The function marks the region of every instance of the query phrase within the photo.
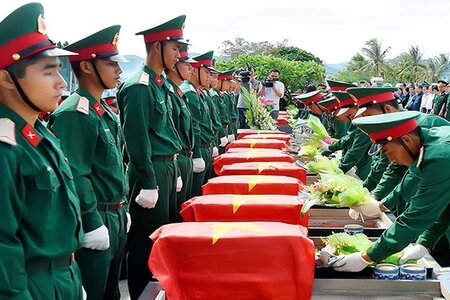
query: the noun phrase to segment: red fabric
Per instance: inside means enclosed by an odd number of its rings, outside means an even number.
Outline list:
[[[299,180],[303,183],[306,183],[306,171],[295,163],[281,162],[249,162],[245,163],[237,163],[229,165],[224,165],[217,175],[221,176],[226,175],[273,175],[277,176],[278,175],[291,177],[295,178]]]
[[[347,91],[345,90],[351,87],[354,87],[354,85],[344,85],[342,86],[330,86],[330,91]]]
[[[277,121],[277,125],[280,126],[287,126],[288,124],[288,123],[287,119],[283,118],[278,118]]]
[[[197,68],[199,68],[205,65],[211,65],[209,66],[213,65],[212,62],[212,60],[200,60],[194,63],[191,63],[192,67]]]
[[[370,138],[376,142],[382,140],[386,140],[389,136],[391,139],[387,141],[389,141],[394,140],[414,130],[414,129],[418,127],[418,125],[415,119],[411,119],[406,122],[385,130],[380,131],[371,133],[369,135]]]
[[[381,103],[394,100],[395,98],[393,94],[393,92],[384,92],[384,93],[367,96],[359,98],[357,102],[358,106],[361,106],[368,103]]]
[[[227,145],[226,150],[227,151],[231,148],[265,148],[282,149],[287,147],[287,144],[283,141],[281,141],[277,139],[240,139],[235,141],[234,141]]]
[[[95,45],[90,47],[74,50],[79,55],[69,56],[68,58],[70,62],[89,60],[94,59],[92,58],[96,58],[91,55],[94,54],[105,52],[114,52],[118,53],[118,49],[117,46],[111,43],[105,43],[107,44]]]
[[[218,75],[217,78],[219,80],[225,80],[229,79],[229,80],[233,79],[233,76],[231,75]]]
[[[246,131],[239,133],[238,138],[236,139],[241,139],[246,136],[248,135],[257,134],[281,134],[285,135],[287,133],[280,131],[262,130],[246,130]]]
[[[300,213],[302,206],[297,196],[277,195],[207,195],[193,198],[182,204],[180,213],[185,222],[252,222],[256,221],[279,222],[308,227],[308,216],[306,215],[302,218]]]
[[[219,156],[214,159],[213,166],[214,171],[217,175],[221,168],[225,165],[229,165],[234,163],[245,162],[274,162],[278,161],[291,162],[291,163],[295,161],[294,158],[286,154],[269,153],[260,151],[254,151],[250,150],[246,152],[230,153],[226,153]]]
[[[182,37],[183,35],[183,30],[181,29],[172,29],[174,30],[169,30],[161,32],[156,32],[144,34],[144,39],[145,43],[150,43],[160,41],[165,41],[169,39],[167,38],[174,37]]]
[[[356,101],[353,99],[346,99],[341,101],[340,100],[339,105],[342,109],[343,108],[354,105],[357,105],[357,101]]]
[[[250,194],[269,194],[292,195],[297,195],[301,188],[301,184],[299,180],[293,177],[281,176],[255,175],[230,175],[226,176],[222,176],[209,179],[207,183],[202,186],[202,195],[219,194],[239,194],[243,195]]]
[[[243,139],[276,139],[284,141],[289,144],[291,139],[291,138],[289,135],[285,134],[253,134],[243,137]]]
[[[252,299],[265,300],[271,299],[296,300],[306,300],[311,298],[314,278],[314,244],[307,236],[307,230],[303,226],[272,222],[224,222],[220,223],[198,222],[196,223],[185,223],[169,224],[160,228],[150,236],[154,242],[148,264],[151,271],[164,289],[168,300],[212,300]]]
[[[302,102],[306,105],[309,105],[318,101],[323,98],[322,94],[320,93],[317,94],[311,98],[304,101]]]
[[[261,148],[251,148],[253,149],[247,148],[229,148],[227,152],[226,150],[226,153],[247,153],[251,151],[252,153],[255,152],[267,153],[284,154],[288,154],[288,152],[280,149]]]

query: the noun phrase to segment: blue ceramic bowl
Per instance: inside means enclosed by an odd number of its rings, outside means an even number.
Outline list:
[[[354,235],[359,233],[363,233],[364,229],[365,228],[361,225],[357,224],[348,224],[344,226],[344,232],[345,232],[350,235]]]
[[[377,264],[373,272],[373,277],[378,280],[398,280],[399,278],[399,267],[396,266],[392,264],[384,263],[380,263],[382,264]]]
[[[417,264],[406,264],[401,266],[400,267],[400,279],[407,280],[424,280],[426,279],[427,271],[425,267]]]

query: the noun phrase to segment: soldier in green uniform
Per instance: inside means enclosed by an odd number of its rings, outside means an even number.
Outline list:
[[[230,98],[232,102],[232,106],[230,110],[230,114],[233,127],[233,131],[234,137],[237,137],[238,122],[239,116],[237,106],[238,101],[240,93],[240,84],[237,78],[235,76],[234,79],[230,81],[231,85],[230,94]]]
[[[389,160],[398,164],[407,166],[412,175],[417,178],[418,187],[416,193],[411,197],[409,206],[370,248],[365,254],[360,252],[345,256],[334,267],[339,271],[345,271],[356,272],[360,271],[373,261],[378,262],[390,255],[400,251],[416,240],[425,245],[432,245],[436,239],[430,232],[440,237],[445,234],[445,230],[437,231],[437,228],[448,228],[450,207],[450,174],[448,170],[450,166],[450,127],[440,127],[429,129],[419,127],[415,119],[419,112],[398,112],[355,119],[353,123],[369,136],[374,143],[382,144],[381,150],[388,156]],[[367,216],[373,216],[379,214],[385,207],[379,205],[378,201],[372,199],[367,203],[353,209]],[[425,252],[407,247],[404,252],[401,263],[408,259],[416,259],[421,257]],[[420,246],[418,250],[424,250]]]
[[[228,143],[228,138],[227,129],[228,131],[229,118],[226,104],[223,97],[222,93],[220,89],[222,83],[218,80],[219,73],[213,72],[212,75],[211,88],[209,92],[212,98],[216,111],[218,117],[220,121],[221,127],[216,137],[216,143],[219,147],[219,154],[223,154],[225,151],[225,147]]]
[[[233,109],[233,103],[229,94],[231,87],[230,81],[234,79],[232,75],[234,71],[232,68],[228,70],[223,72],[219,72],[217,79],[218,81],[218,89],[220,92],[223,104],[222,110],[221,112],[222,124],[225,124],[228,142],[230,143],[235,140],[234,131],[234,125],[231,116],[231,112]]]
[[[303,102],[303,103],[306,107],[305,112],[306,110],[306,114],[302,116],[302,117],[306,119],[310,116],[308,115],[311,114],[319,118],[322,124],[326,127],[328,127],[328,122],[326,109],[318,104],[319,101],[323,100],[323,96],[320,91],[316,90],[317,91],[313,91],[296,96],[295,99]]]
[[[318,104],[323,107],[328,111],[328,124],[329,132],[330,136],[334,138],[339,140],[347,134],[348,128],[350,124],[337,119],[334,114],[336,113],[339,108],[339,101],[337,97],[333,96],[323,100],[319,101]]]
[[[29,3],[17,9],[0,22],[0,168],[2,176],[0,183],[0,209],[2,213],[2,223],[0,230],[0,299],[55,300],[78,300],[82,299],[81,274],[72,254],[82,246],[83,234],[79,202],[70,168],[60,148],[58,139],[47,129],[38,117],[40,112],[51,112],[56,108],[66,84],[59,72],[61,63],[57,56],[76,55],[74,53],[56,48],[55,44],[49,39],[44,19],[44,10],[40,3]]]
[[[69,45],[65,49],[79,53],[79,55],[68,58],[79,84],[77,90],[58,107],[50,116],[48,126],[61,141],[61,147],[68,159],[72,171],[77,192],[79,197],[85,238],[83,244],[83,248],[76,252],[75,257],[80,267],[84,286],[89,299],[120,299],[120,293],[118,285],[121,264],[126,244],[126,204],[128,191],[122,163],[122,137],[119,118],[101,98],[104,90],[117,87],[122,71],[118,63],[128,61],[118,53],[117,44],[120,25],[113,25]]]
[[[128,170],[130,193],[130,211],[132,223],[128,236],[128,283],[131,299],[137,299],[152,277],[147,265],[148,256],[151,250],[152,242],[148,237],[155,230],[161,226],[176,220],[178,213],[176,194],[176,186],[182,184],[177,171],[176,161],[178,154],[182,149],[181,143],[172,118],[172,104],[170,92],[170,85],[162,75],[164,69],[173,68],[179,57],[179,51],[183,43],[188,43],[183,40],[183,31],[185,16],[180,16],[165,23],[150,29],[136,33],[144,37],[147,55],[141,69],[127,79],[119,90],[118,100],[127,152],[129,157]]]
[[[445,107],[447,104],[448,98],[448,94],[446,94],[446,89],[448,84],[447,82],[443,80],[439,80],[438,83],[438,88],[439,92],[435,94],[433,101],[433,106],[432,110],[433,114],[442,117],[444,117],[445,113],[446,112]]]
[[[202,136],[201,147],[205,149],[202,152],[202,157],[205,163],[204,177],[202,182],[199,181],[201,178],[203,172],[194,177],[194,196],[201,192],[201,186],[207,182],[212,176],[212,159],[219,154],[216,142],[216,135],[221,128],[220,121],[211,98],[208,91],[211,83],[211,70],[214,70],[212,63],[213,53],[214,52],[211,51],[192,58],[197,61],[197,63],[193,63],[194,73],[192,77],[192,81],[195,85],[198,96],[200,99],[202,118],[200,125],[201,133]]]
[[[180,56],[179,60],[175,65],[173,69],[167,69],[166,73],[168,81],[171,86],[170,92],[173,109],[172,114],[173,120],[178,133],[181,139],[182,150],[181,150],[177,160],[181,178],[183,184],[177,188],[177,206],[179,210],[181,204],[192,197],[193,171],[193,161],[192,161],[194,146],[194,133],[193,118],[189,106],[188,100],[179,87],[184,80],[190,80],[192,73],[192,68],[191,63],[197,62],[190,57],[187,51],[188,45],[184,43],[180,50]],[[181,218],[178,213],[177,218],[180,222]],[[199,153],[196,153],[196,157],[199,157]]]

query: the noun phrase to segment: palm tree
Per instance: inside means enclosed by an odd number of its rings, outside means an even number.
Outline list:
[[[426,67],[427,79],[431,82],[435,82],[440,79],[446,73],[450,66],[450,62],[448,54],[444,54],[442,53],[432,58],[428,59]]]
[[[387,65],[386,62],[386,56],[390,49],[390,47],[383,50],[382,48],[381,41],[375,38],[372,38],[365,43],[365,47],[362,48],[361,51],[367,58],[369,63],[367,64],[365,68],[370,68],[371,72],[373,76],[382,76],[383,72]]]

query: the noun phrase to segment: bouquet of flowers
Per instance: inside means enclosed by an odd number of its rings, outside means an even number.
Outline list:
[[[311,161],[305,164],[306,168],[312,173],[319,173],[323,172],[330,173],[342,173],[342,172],[339,168],[339,162],[336,158],[328,159],[328,158],[321,155],[317,155],[314,157],[314,161]]]
[[[362,186],[362,182],[360,180],[348,175],[340,173],[321,173],[320,175],[321,179],[313,184],[304,188],[299,194],[300,199],[304,201],[301,213],[303,215],[314,205],[345,207],[352,207],[366,203],[370,197],[370,192]]]
[[[310,115],[307,121],[307,125],[313,132],[309,139],[302,145],[299,152],[299,156],[313,157],[317,154],[319,149],[321,145],[321,140],[323,140],[331,145],[332,141],[327,132],[325,128],[318,118],[312,115]]]
[[[273,110],[275,105],[274,101],[272,99],[268,99],[263,96],[262,95],[259,99],[259,100],[261,103],[266,109],[269,112]]]
[[[291,104],[286,107],[288,114],[288,123],[290,127],[295,128],[297,121],[295,118],[298,114],[299,112],[299,110],[295,105]]]
[[[272,119],[269,112],[266,108],[261,102],[258,98],[255,92],[251,91],[247,91],[245,88],[241,88],[243,97],[247,107],[245,114],[247,121],[248,125],[257,129],[262,130],[277,130],[276,121]]]

